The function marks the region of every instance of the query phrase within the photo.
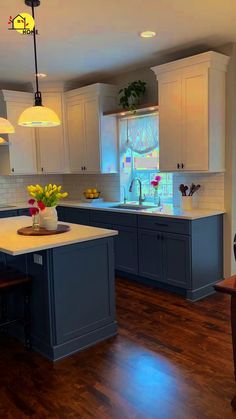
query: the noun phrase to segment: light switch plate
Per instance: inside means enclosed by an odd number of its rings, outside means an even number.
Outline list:
[[[41,255],[37,254],[33,254],[33,259],[35,264],[43,265],[43,257]]]

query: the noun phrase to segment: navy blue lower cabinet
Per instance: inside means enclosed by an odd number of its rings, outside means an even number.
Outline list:
[[[63,216],[63,221],[71,223],[86,225],[90,225],[90,211],[85,209],[81,209],[69,207],[64,207]]]
[[[166,233],[161,233],[161,240],[163,252],[163,259],[164,281],[165,282],[174,286],[186,289],[190,288],[191,282],[191,269],[190,246],[190,237],[178,234]]]
[[[58,220],[64,222],[65,220],[65,208],[61,206],[58,206],[57,208]]]
[[[139,275],[143,277],[155,280],[162,282],[163,280],[163,251],[161,237],[161,233],[157,231],[153,231],[145,230],[140,229],[138,233],[138,239],[139,261]]]
[[[17,216],[18,214],[17,210],[2,210],[4,211],[0,211],[0,218],[4,218],[13,217]]]
[[[29,208],[23,208],[25,209],[20,209],[18,210],[18,214],[16,215],[21,216],[30,216]]]
[[[115,255],[115,268],[116,270],[130,273],[134,274],[138,274],[138,244],[137,229],[134,227],[129,227],[117,225],[112,225],[113,230],[117,230],[119,234],[114,237]]]

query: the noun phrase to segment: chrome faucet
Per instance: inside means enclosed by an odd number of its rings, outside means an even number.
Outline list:
[[[121,188],[123,188],[124,194],[124,204],[126,204],[127,200],[126,193],[126,189],[124,185],[121,185]]]
[[[139,185],[139,205],[143,205],[142,204],[145,200],[146,199],[142,197],[142,183],[140,179],[141,178],[134,177],[136,178],[133,178],[130,185],[129,192],[132,192],[134,182],[137,181],[138,181]]]

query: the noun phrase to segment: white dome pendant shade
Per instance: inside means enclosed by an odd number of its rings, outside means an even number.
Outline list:
[[[25,109],[20,116],[18,122],[19,125],[26,127],[55,127],[59,125],[61,123],[58,117],[54,111],[49,108],[45,107],[41,105],[39,106],[36,105]]]
[[[61,124],[60,120],[55,112],[49,108],[43,106],[42,101],[41,92],[39,91],[38,74],[39,74],[38,70],[37,55],[36,34],[36,30],[34,25],[33,34],[34,51],[35,71],[36,83],[35,104],[34,106],[27,108],[22,112],[18,120],[18,123],[20,126],[38,128],[42,127],[43,128],[55,127]],[[25,0],[25,4],[32,7],[32,16],[35,20],[34,11],[34,7],[40,6],[40,0]]]
[[[0,134],[11,134],[15,132],[15,130],[13,126],[7,119],[0,117]]]

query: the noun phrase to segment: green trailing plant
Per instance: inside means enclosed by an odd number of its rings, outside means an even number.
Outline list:
[[[135,110],[140,103],[141,99],[144,94],[146,90],[146,82],[139,80],[131,83],[126,87],[120,90],[119,93],[120,97],[119,102],[120,106],[124,109],[131,110],[135,111]]]

